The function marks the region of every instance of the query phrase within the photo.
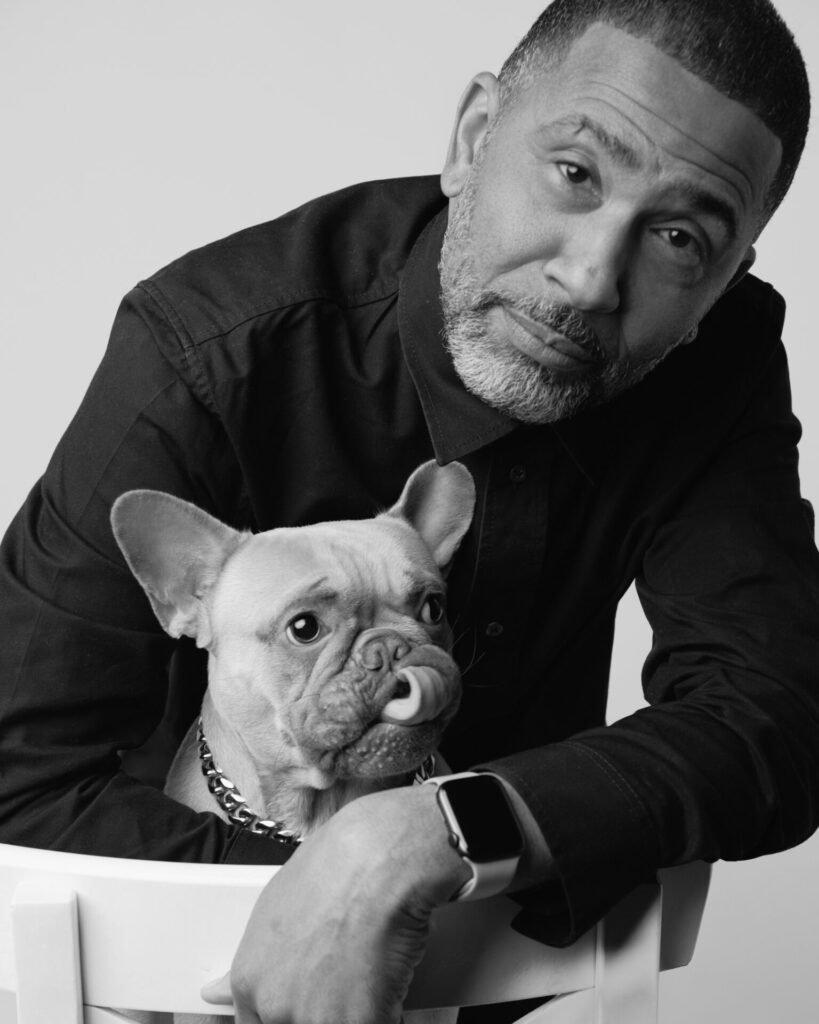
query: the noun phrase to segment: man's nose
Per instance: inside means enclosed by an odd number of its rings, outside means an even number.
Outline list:
[[[627,231],[618,225],[596,222],[576,230],[570,225],[561,240],[558,247],[544,263],[543,270],[551,289],[556,285],[563,292],[568,303],[581,313],[612,313],[620,308],[623,296],[624,273],[628,263],[629,238]]]

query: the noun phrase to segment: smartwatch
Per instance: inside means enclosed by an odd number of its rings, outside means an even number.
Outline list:
[[[428,779],[424,784],[437,786],[436,798],[450,835],[451,843],[472,870],[472,877],[449,899],[458,901],[479,899],[502,892],[511,883],[524,848],[523,834],[501,780],[490,774],[465,772]]]

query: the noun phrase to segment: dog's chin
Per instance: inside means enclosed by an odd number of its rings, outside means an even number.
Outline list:
[[[324,770],[332,771],[338,779],[373,779],[411,773],[416,770],[436,747],[443,733],[444,723],[437,720],[410,726],[381,722],[375,723],[352,743],[338,750],[324,752],[319,765]]]

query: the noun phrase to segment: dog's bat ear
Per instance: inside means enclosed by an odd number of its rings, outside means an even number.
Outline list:
[[[418,467],[409,478],[398,501],[386,514],[406,519],[426,542],[438,567],[443,570],[451,561],[472,520],[475,501],[475,488],[471,473],[460,463],[454,462],[442,467],[432,460]]]
[[[211,641],[210,621],[203,599],[214,584],[228,556],[238,547],[245,535],[222,523],[193,504],[163,492],[148,490],[133,490],[123,494],[114,502],[111,512],[112,530],[129,567],[145,591],[161,626],[174,638],[184,634],[193,637],[199,647],[207,647]]]

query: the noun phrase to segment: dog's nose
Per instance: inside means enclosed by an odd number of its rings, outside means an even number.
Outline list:
[[[406,641],[396,634],[381,634],[366,641],[362,646],[359,652],[360,663],[368,670],[386,669],[408,653],[410,648]]]

